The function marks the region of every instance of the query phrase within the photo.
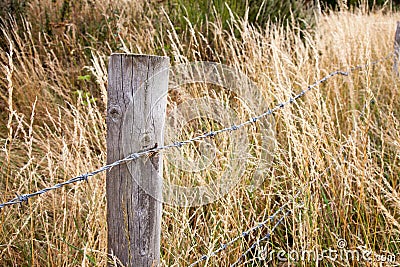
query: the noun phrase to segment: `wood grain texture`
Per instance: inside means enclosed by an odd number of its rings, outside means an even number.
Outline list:
[[[395,34],[394,49],[394,63],[393,68],[394,72],[398,77],[399,75],[399,66],[398,66],[400,58],[400,21],[397,21],[397,26]]]
[[[110,163],[124,157],[129,153],[136,152],[163,143],[163,133],[166,104],[166,95],[168,88],[168,77],[169,57],[125,54],[113,54],[110,58],[108,84],[107,125],[107,162]],[[161,196],[162,184],[162,160],[158,154],[149,158],[140,158],[128,164],[124,164],[113,168],[107,173],[106,187],[107,201],[108,253],[116,256],[124,266],[142,267],[159,266],[162,204],[147,193],[141,185],[145,184],[148,189],[155,190],[151,195],[156,196]]]

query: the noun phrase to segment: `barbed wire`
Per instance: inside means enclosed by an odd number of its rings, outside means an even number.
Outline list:
[[[264,241],[268,241],[277,227],[281,224],[284,218],[291,213],[295,213],[291,210],[289,210],[283,215],[266,235],[260,239],[259,239],[252,244],[250,248],[243,253],[241,255],[230,267],[233,267],[240,263],[243,258],[249,253],[257,247],[260,243]],[[305,184],[298,190],[297,194],[293,197],[293,201],[295,201],[304,190],[306,186],[307,187],[313,184],[317,179],[318,178],[314,178],[314,179],[310,181]],[[369,105],[374,103],[374,101],[372,100],[365,103],[358,117],[358,119],[363,118]],[[341,146],[338,153],[336,154],[340,155],[344,151],[345,147],[349,142],[351,140],[347,139],[347,141],[343,144]],[[319,177],[330,169],[332,168],[333,162],[323,171],[323,172],[319,174]],[[282,207],[289,205],[290,202],[288,201],[278,210],[282,210]]]
[[[243,232],[228,242],[224,244],[221,244],[219,248],[211,253],[207,255],[204,255],[196,261],[189,265],[189,267],[192,267],[196,265],[202,261],[207,260],[207,259],[217,255],[220,252],[224,250],[229,246],[236,242],[238,240],[249,235],[256,230],[261,228],[266,224],[271,221],[282,211],[285,206],[289,204],[290,203],[286,203],[286,204],[280,207],[274,214],[270,216],[265,220],[257,225]]]
[[[302,192],[303,192],[304,188],[314,183],[318,179],[313,179],[313,180],[303,185],[297,192],[293,199],[288,201],[284,204],[272,215],[262,222],[243,232],[239,235],[232,239],[228,242],[224,244],[221,244],[219,248],[209,254],[202,255],[199,259],[188,266],[188,267],[192,267],[198,264],[203,261],[215,256],[220,252],[224,250],[229,246],[236,242],[238,240],[249,235],[256,230],[263,228],[268,222],[272,222],[279,213],[287,206],[293,201],[295,201]],[[260,243],[265,240],[269,239],[274,231],[282,222],[284,218],[293,211],[289,210],[282,216],[272,228],[268,234],[262,238],[257,240],[250,248],[243,253],[241,255],[236,262],[231,265],[231,267],[237,265],[241,260],[243,258]],[[323,171],[325,172],[331,167],[329,166]]]
[[[215,256],[220,252],[224,250],[238,240],[263,227],[269,222],[273,220],[279,212],[280,212],[293,201],[295,201],[304,190],[308,186],[312,185],[317,179],[317,177],[302,186],[295,195],[292,200],[288,201],[284,204],[272,215],[266,220],[253,227],[239,235],[234,238],[225,244],[221,244],[221,247],[207,255],[203,255],[196,261],[192,263],[189,267],[193,267],[203,261]],[[239,257],[230,267],[233,267],[240,263],[243,258],[255,248],[259,244],[264,241],[268,241],[277,227],[282,223],[285,217],[289,215],[293,211],[289,210],[283,215],[265,236],[259,239],[252,244],[251,247],[244,252]],[[380,59],[372,62],[368,64],[360,65],[350,68],[350,72],[364,68],[365,68],[371,65],[375,65],[381,62],[385,61],[389,59],[393,56],[393,53],[389,53],[386,57]],[[363,107],[361,112],[358,118],[362,118],[365,114],[368,103],[366,103]],[[338,154],[341,154],[349,140],[348,140],[343,144],[342,144]],[[331,163],[319,176],[325,173],[332,167],[333,163]],[[329,76],[324,77],[323,79]]]
[[[9,201],[0,204],[0,210],[4,207],[21,203],[26,202],[32,197],[43,194],[70,184],[83,181],[87,182],[89,178],[94,176],[102,172],[109,170],[114,167],[137,159],[144,156],[159,152],[162,150],[173,148],[179,148],[185,145],[199,141],[226,132],[230,132],[238,130],[249,124],[255,123],[262,118],[270,115],[288,105],[293,103],[303,96],[309,91],[316,87],[320,84],[337,75],[348,76],[350,72],[362,69],[372,65],[375,65],[388,59],[393,56],[393,51],[385,57],[380,59],[363,65],[359,65],[351,68],[347,71],[335,71],[330,73],[321,79],[315,82],[304,89],[298,94],[293,97],[291,97],[285,102],[280,103],[273,108],[261,114],[239,124],[228,127],[215,131],[211,131],[184,141],[177,141],[170,144],[149,149],[139,152],[133,153],[124,158],[104,166],[92,172],[91,172],[77,176],[66,181],[40,190],[33,193],[18,195]]]
[[[293,198],[293,199],[288,201],[283,205],[271,216],[266,220],[244,232],[240,235],[234,238],[226,244],[222,244],[218,249],[207,255],[204,255],[195,262],[188,266],[193,267],[202,261],[217,255],[220,252],[240,239],[248,235],[258,229],[260,229],[275,218],[278,213],[280,212],[293,201],[295,201],[304,190],[307,187],[313,184],[318,178],[314,178],[314,179],[306,183],[301,187]],[[257,247],[261,242],[269,240],[277,227],[283,222],[284,218],[288,216],[293,210],[288,210],[277,222],[265,236],[257,240],[251,245],[252,246],[239,256],[239,258],[229,267],[233,267],[240,263],[243,258],[249,253]],[[362,118],[365,114],[366,109],[368,104],[365,104],[358,118]],[[343,152],[345,147],[349,140],[348,140],[342,145],[338,153],[339,156]],[[319,176],[325,173],[332,167],[333,163],[331,163]]]
[[[272,228],[270,232],[268,232],[265,236],[253,243],[251,247],[244,252],[234,263],[229,266],[232,267],[233,267],[240,263],[243,258],[249,253],[255,249],[262,241],[268,241],[270,238],[272,234],[279,225],[283,222],[284,218],[292,212],[293,211],[289,210],[287,212],[283,214],[280,218],[275,224]]]

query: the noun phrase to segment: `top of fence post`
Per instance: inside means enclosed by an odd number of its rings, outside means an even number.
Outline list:
[[[148,149],[156,144],[163,145],[163,134],[166,106],[166,97],[168,86],[168,79],[169,57],[127,54],[113,54],[110,59],[109,67],[107,117],[107,161],[110,163],[125,157],[131,153]],[[162,160],[158,153],[146,157],[137,158],[127,163],[113,167],[107,174],[106,190],[107,194],[108,253],[116,257],[125,266],[143,267],[158,266],[160,262],[160,247],[162,203],[150,195],[161,196],[162,176]],[[146,184],[153,192],[146,192]]]

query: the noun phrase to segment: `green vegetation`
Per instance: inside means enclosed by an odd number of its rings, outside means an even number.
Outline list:
[[[172,64],[197,60],[208,60],[223,63],[247,75],[258,87],[262,96],[252,105],[218,88],[199,85],[188,95],[168,97],[170,107],[186,98],[208,95],[235,107],[240,118],[248,119],[252,112],[260,113],[287,99],[330,72],[385,57],[393,50],[393,37],[399,14],[394,11],[390,1],[370,3],[346,8],[353,1],[342,1],[331,9],[293,1],[243,1],[203,1],[173,0],[156,1],[86,0],[5,0],[0,3],[0,203],[21,194],[35,191],[104,165],[106,161],[107,64],[109,55],[114,52],[170,55]],[[393,75],[393,63],[389,60],[350,75],[334,77],[291,106],[276,113],[276,146],[270,166],[262,156],[268,150],[259,143],[261,127],[249,127],[247,131],[253,145],[247,164],[247,168],[235,189],[217,202],[194,208],[164,206],[162,228],[162,266],[185,266],[271,215],[285,203],[293,211],[275,231],[268,246],[276,250],[335,249],[338,239],[345,239],[349,247],[369,250],[376,254],[392,253],[399,254],[400,226],[400,172],[399,149],[400,139],[399,78]],[[27,205],[8,207],[0,212],[0,266],[106,266],[107,261],[117,262],[111,255],[107,255],[105,178],[103,173],[86,183],[69,186],[33,199]],[[239,240],[226,252],[207,261],[207,266],[228,266],[258,238],[269,232],[264,229],[245,239]],[[218,154],[219,162],[196,174],[207,180],[217,179],[224,173],[218,166],[229,166],[230,152]],[[165,157],[165,179],[184,183],[192,179],[192,173],[178,172]],[[368,263],[330,259],[322,262],[297,262],[295,266],[364,266]],[[207,131],[218,125],[214,122],[194,121],[191,126],[195,130]],[[278,266],[277,259],[267,262],[249,258],[243,266]],[[259,166],[259,174],[266,179],[254,190],[248,189]],[[193,147],[187,146],[187,161],[199,158]],[[222,135],[217,141],[225,146],[230,137]],[[297,199],[293,198],[300,187],[305,189]],[[178,139],[194,134],[186,131]]]

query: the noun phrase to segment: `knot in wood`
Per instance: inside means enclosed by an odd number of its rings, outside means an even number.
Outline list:
[[[113,106],[111,106],[109,110],[109,116],[113,119],[111,120],[115,121],[119,120],[122,114],[121,108],[117,105]]]

